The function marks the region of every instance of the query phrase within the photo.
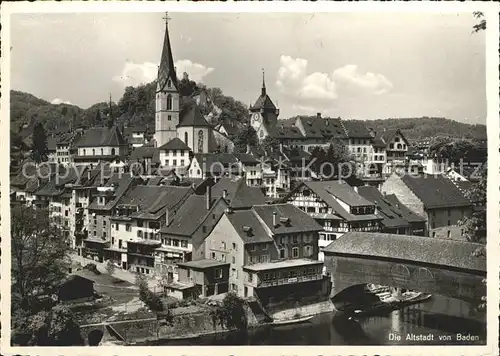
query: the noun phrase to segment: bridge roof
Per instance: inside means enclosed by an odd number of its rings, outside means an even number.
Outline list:
[[[486,259],[483,257],[477,257],[473,255],[474,251],[481,247],[487,248],[483,245],[464,241],[416,236],[381,233],[353,232],[348,232],[338,239],[334,241],[322,250],[327,254],[345,254],[381,258],[404,260],[411,262],[417,262],[463,269],[486,272]]]

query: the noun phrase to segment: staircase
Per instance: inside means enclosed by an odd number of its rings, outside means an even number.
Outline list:
[[[249,307],[255,316],[259,324],[264,323],[270,322],[273,320],[262,305],[259,299],[254,297],[251,297],[247,299],[247,303]]]

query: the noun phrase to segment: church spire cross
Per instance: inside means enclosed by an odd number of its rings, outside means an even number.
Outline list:
[[[165,14],[163,18],[165,21],[165,22],[167,26],[170,19],[172,19],[168,16],[168,12],[165,12]]]
[[[262,70],[262,96],[265,96],[266,94],[265,77],[265,72],[263,67]]]

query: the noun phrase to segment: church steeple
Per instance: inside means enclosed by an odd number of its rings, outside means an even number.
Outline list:
[[[111,94],[110,92],[109,99],[109,115],[107,124],[108,128],[110,128],[112,127],[114,123],[113,121],[112,104],[112,99]]]
[[[168,27],[168,20],[170,19],[167,12],[164,18],[166,25],[161,60],[158,72],[158,89],[162,91],[165,87],[169,79],[172,80],[174,86],[177,87],[177,82],[176,71],[174,65],[173,57],[170,43]]]
[[[261,96],[266,96],[266,92],[265,79],[265,72],[263,68],[262,70],[262,85]]]

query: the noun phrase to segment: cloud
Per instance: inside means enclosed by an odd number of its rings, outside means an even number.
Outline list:
[[[189,74],[190,80],[197,82],[203,82],[204,77],[214,71],[214,68],[204,66],[203,64],[195,63],[191,61],[186,59],[187,60],[179,60],[175,62],[176,70],[179,77],[182,78],[182,74],[185,72]]]
[[[141,84],[149,83],[157,78],[158,67],[158,63],[149,62],[141,63],[136,63],[128,61],[124,65],[121,74],[113,77],[114,81],[121,83],[125,86],[137,86]],[[182,73],[187,72],[191,80],[198,82],[203,82],[204,77],[214,71],[214,68],[207,67],[202,64],[196,63],[186,59],[187,60],[178,60],[175,64],[177,74],[179,78],[182,78]]]
[[[350,64],[336,69],[329,73],[319,72],[307,73],[308,62],[306,59],[298,58],[293,58],[283,54],[280,59],[280,67],[278,71],[276,84],[280,92],[299,102],[295,105],[304,109],[316,107],[320,107],[327,108],[332,106],[334,101],[349,96],[355,96],[360,93],[377,94],[383,94],[388,92],[392,89],[393,85],[386,77],[381,74],[369,73],[362,73],[359,68],[355,65]]]
[[[52,99],[51,104],[59,105],[57,104],[63,104],[74,105],[69,101],[63,101],[65,100],[58,98]]]
[[[278,71],[278,77],[276,82],[277,88],[283,93],[301,99],[311,99],[324,101],[327,100],[333,100],[338,97],[336,87],[332,77],[325,73],[317,72],[307,75],[307,60],[299,58],[295,59],[289,56],[282,55],[280,59],[280,67]]]
[[[333,77],[335,81],[339,86],[343,85],[347,85],[356,89],[361,89],[374,94],[383,94],[388,92],[393,88],[393,84],[383,75],[369,72],[363,73],[360,71],[357,65],[350,64],[337,69],[333,73]]]

